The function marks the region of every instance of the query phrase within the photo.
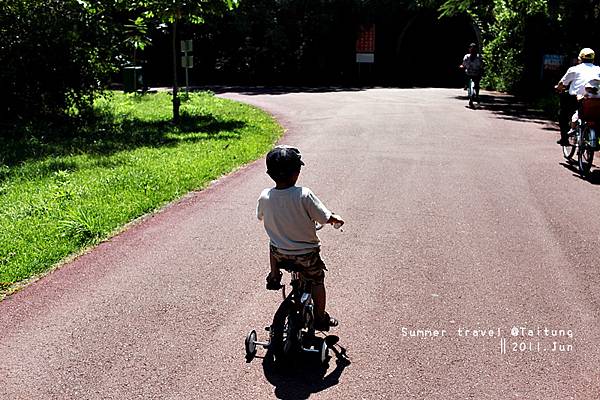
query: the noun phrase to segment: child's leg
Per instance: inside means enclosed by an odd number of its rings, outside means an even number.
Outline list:
[[[308,279],[312,281],[312,297],[314,304],[315,327],[319,330],[328,330],[330,326],[337,326],[337,321],[330,317],[326,311],[326,289],[324,284],[324,280],[326,267],[319,254],[319,250],[316,250],[303,257],[299,257],[300,264],[305,268],[302,272],[303,278]]]
[[[326,317],[325,311],[326,307],[326,292],[324,284],[313,284],[312,289],[312,295],[315,307],[314,312],[315,310],[315,321],[323,321]]]
[[[271,272],[270,273],[271,277],[278,277],[280,274],[280,269],[277,264],[277,261],[271,251],[270,254],[270,268]]]

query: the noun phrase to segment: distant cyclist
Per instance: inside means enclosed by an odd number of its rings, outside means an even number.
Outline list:
[[[561,116],[571,116],[571,128],[567,133],[565,128],[561,125],[561,137],[556,143],[565,146],[569,145],[568,137],[574,134],[577,125],[578,113],[577,111],[580,100],[586,95],[586,84],[600,77],[600,66],[594,65],[595,53],[591,48],[583,48],[580,52],[578,58],[578,64],[569,68],[555,87],[558,92],[563,92],[568,86],[568,92],[572,101],[561,102]]]
[[[458,67],[465,71],[466,85],[469,85],[469,80],[473,80],[474,86],[474,95],[477,102],[479,103],[480,82],[483,74],[484,66],[483,60],[481,55],[478,51],[478,47],[476,43],[470,43],[468,53],[463,56],[462,64]],[[470,92],[469,106],[473,108],[473,94]]]

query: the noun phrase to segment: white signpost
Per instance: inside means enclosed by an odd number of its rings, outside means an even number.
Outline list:
[[[190,68],[193,68],[193,55],[188,55],[188,51],[190,54],[193,50],[193,45],[192,40],[181,40],[181,52],[185,53],[181,58],[181,63],[183,68],[185,68],[186,86],[186,97],[189,97],[189,74],[188,72]]]

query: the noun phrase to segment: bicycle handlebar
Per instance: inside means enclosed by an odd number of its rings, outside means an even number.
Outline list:
[[[322,224],[318,222],[315,221],[315,224],[316,230],[319,230],[323,228],[326,224]],[[341,228],[343,224],[338,222],[336,222],[331,224],[334,228],[335,229],[339,229]],[[336,214],[331,214],[334,216],[336,216]]]

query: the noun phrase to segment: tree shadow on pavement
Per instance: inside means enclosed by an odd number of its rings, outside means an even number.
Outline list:
[[[344,347],[332,348],[334,356],[330,356],[329,362],[325,364],[321,364],[318,354],[299,354],[293,359],[282,362],[276,362],[271,353],[267,352],[263,360],[263,368],[265,376],[269,382],[275,387],[275,394],[278,399],[287,400],[301,400],[308,399],[312,394],[320,392],[338,384],[340,377],[345,369],[352,363],[346,353]],[[335,363],[335,368],[328,373],[332,361]]]
[[[494,114],[497,118],[506,120],[524,122],[532,122],[544,125],[546,130],[558,131],[558,120],[550,117],[548,113],[531,105],[527,101],[515,96],[503,93],[488,92],[480,95],[481,102],[480,109],[484,109]],[[468,98],[465,91],[464,95],[455,96],[456,99],[467,102]]]
[[[207,86],[198,89],[203,90],[209,90],[217,94],[232,92],[238,93],[244,95],[262,95],[266,94],[271,95],[281,95],[293,93],[322,93],[345,92],[355,92],[362,91],[372,88],[370,87],[338,86],[322,86],[318,87],[300,86],[275,86],[271,87],[265,86]]]

